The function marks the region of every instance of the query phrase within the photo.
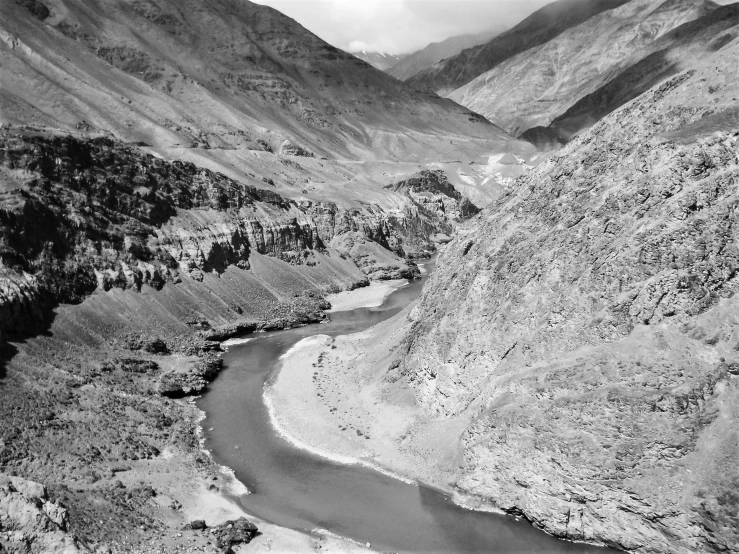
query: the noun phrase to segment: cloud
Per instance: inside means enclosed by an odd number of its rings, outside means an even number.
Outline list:
[[[379,51],[394,54],[413,51],[422,48],[431,42],[439,41],[452,36],[510,27],[551,0],[253,0],[258,3],[269,5],[294,19],[326,41],[340,48],[350,51]]]

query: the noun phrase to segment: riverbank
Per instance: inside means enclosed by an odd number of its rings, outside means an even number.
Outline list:
[[[244,517],[258,526],[259,534],[248,544],[235,551],[261,554],[267,552],[305,554],[319,550],[331,554],[355,554],[368,552],[370,549],[354,542],[321,530],[317,530],[310,534],[269,523],[244,511],[229,495],[207,489],[208,483],[202,485],[184,498],[182,510],[188,521],[203,520],[211,527]]]
[[[390,383],[387,370],[392,367],[408,308],[385,323],[363,332],[334,338],[322,335],[307,338],[299,342],[282,357],[279,373],[265,390],[264,397],[274,428],[287,440],[297,447],[337,462],[362,464],[385,471],[408,482],[424,481],[448,491],[452,488],[453,469],[463,463],[459,443],[437,440],[441,436],[459,436],[467,421],[463,419],[449,420],[435,419],[421,410],[411,389],[400,382]]]
[[[399,280],[378,281],[374,281],[368,286],[350,291],[346,291],[326,296],[326,300],[332,304],[329,313],[342,311],[346,311],[364,307],[368,308],[381,306],[389,295],[400,288],[408,285],[407,279],[397,279]]]

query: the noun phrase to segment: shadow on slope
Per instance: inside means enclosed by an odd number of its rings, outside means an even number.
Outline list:
[[[739,4],[732,4],[718,9],[698,19],[684,24],[665,35],[658,41],[673,44],[649,55],[616,76],[599,89],[584,97],[546,127],[534,127],[522,133],[519,137],[541,147],[546,147],[558,143],[564,144],[580,131],[591,126],[604,117],[642,94],[658,83],[696,63],[700,55],[718,51],[739,35]]]

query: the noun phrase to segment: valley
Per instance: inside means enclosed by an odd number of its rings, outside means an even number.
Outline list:
[[[449,38],[381,70],[331,45],[272,7],[241,0],[11,0],[0,7],[0,553],[247,552],[609,552],[668,554],[739,552],[737,487],[739,338],[736,304],[739,239],[736,229],[739,175],[739,5],[698,0],[557,0],[508,29]]]

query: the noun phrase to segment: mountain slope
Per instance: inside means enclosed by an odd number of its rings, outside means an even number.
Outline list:
[[[739,25],[739,11],[734,5],[720,8],[712,2],[700,0],[694,1],[633,0],[622,6],[596,16],[539,47],[530,49],[506,61],[450,94],[451,98],[481,113],[516,135],[533,127],[546,126],[584,98],[591,97],[565,118],[571,119],[578,114],[584,122],[597,122],[598,114],[589,113],[585,106],[599,109],[602,116],[643,92],[659,81],[688,67],[703,55],[711,51],[709,44],[717,35]]]
[[[738,38],[701,60],[700,69],[679,73],[603,119],[514,185],[506,196],[472,220],[447,247],[410,318],[410,327],[384,382],[395,382],[382,398],[400,398],[400,390],[409,386],[428,420],[448,419],[448,429],[461,427],[461,451],[450,469],[460,490],[510,512],[521,514],[554,534],[578,540],[595,540],[636,552],[739,552],[737,445],[739,390],[738,321],[739,245],[736,183],[739,179]],[[423,442],[423,427],[416,423],[411,433],[398,439],[404,450]]]
[[[419,89],[433,91],[444,96],[504,61],[524,51],[545,43],[568,29],[576,26],[593,16],[626,3],[629,0],[558,0],[539,10],[511,29],[497,36],[485,44],[465,50],[453,57],[442,61],[407,80],[409,84]]]
[[[402,81],[406,80],[444,59],[457,55],[463,50],[485,43],[505,29],[500,28],[476,34],[454,36],[439,42],[432,43],[422,49],[408,55],[386,70],[388,74]]]
[[[703,57],[720,48],[739,34],[739,5],[734,4],[714,11],[703,17],[679,27],[652,45],[653,52],[626,69],[598,89],[580,99],[565,112],[557,117],[545,128],[532,128],[531,132],[541,132],[557,137],[561,141],[569,140],[574,134],[598,120],[640,94],[659,81],[697,63]],[[520,137],[529,140],[529,130]]]
[[[438,137],[456,134],[484,139],[508,138],[493,126],[451,102],[417,94],[381,72],[318,39],[295,22],[272,9],[246,1],[210,0],[206,2],[47,0],[45,18],[14,2],[3,3],[0,51],[3,67],[18,78],[3,83],[3,117],[6,122],[32,123],[70,129],[80,125],[111,132],[123,140],[146,142],[152,146],[197,145],[212,148],[256,148],[260,139],[276,150],[289,139],[318,154],[352,158],[381,155],[393,159],[413,151],[449,150],[449,142]]]
[[[14,537],[0,531],[0,549],[46,552],[44,541],[70,542],[67,551],[144,552],[199,548],[212,551],[213,533],[179,532],[193,519],[207,519],[210,526],[244,514],[216,493],[239,485],[202,450],[198,425],[202,414],[184,396],[200,393],[222,368],[220,341],[239,334],[319,322],[327,317],[327,294],[369,284],[369,280],[417,276],[415,259],[434,251],[433,237],[450,235],[461,220],[477,212],[441,174],[413,176],[430,164],[436,169],[457,168],[485,154],[534,151],[479,116],[446,99],[418,93],[349,54],[334,49],[277,11],[242,0],[20,0],[0,3],[0,423],[0,482],[6,473],[46,485],[50,496],[45,508],[65,534],[42,519],[7,520]],[[262,545],[280,551],[313,551],[314,539],[287,531],[259,521]],[[0,502],[18,500],[2,481]],[[356,548],[339,540],[338,552]]]

